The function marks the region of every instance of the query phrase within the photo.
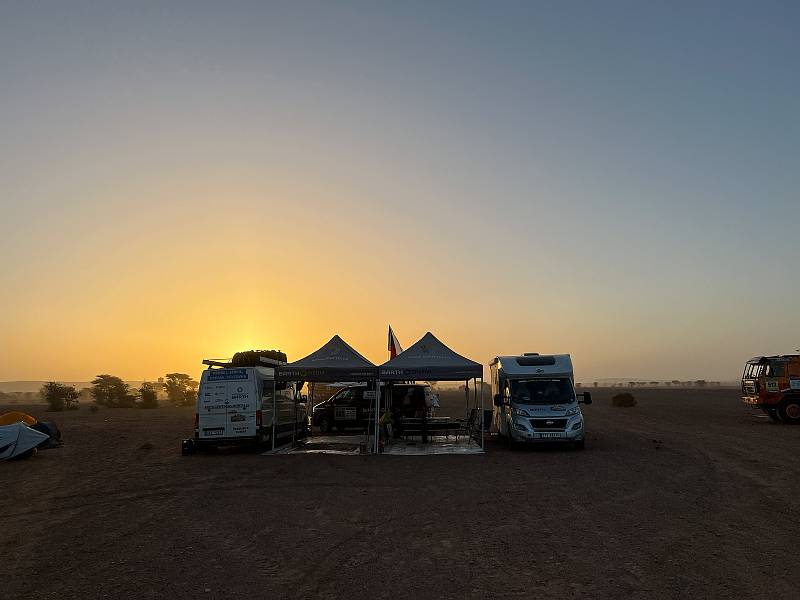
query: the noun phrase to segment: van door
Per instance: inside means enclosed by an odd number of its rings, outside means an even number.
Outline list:
[[[277,416],[276,437],[290,437],[294,434],[295,426],[295,413],[294,390],[292,384],[278,383],[275,390],[275,397]]]
[[[262,432],[267,436],[272,436],[273,414],[273,400],[275,392],[275,380],[265,380],[261,382],[262,388],[260,405],[262,413]]]
[[[244,378],[239,377],[227,382],[227,391],[228,397],[226,405],[226,437],[232,438],[241,437],[253,437],[257,435],[256,420],[256,412],[259,399],[257,393],[255,377],[253,372],[249,372],[245,369],[230,369],[244,372]]]
[[[219,379],[215,374],[222,369],[207,371],[201,385],[198,403],[198,435],[200,440],[211,440],[225,437],[227,425],[227,409],[226,402],[228,397],[227,384],[224,380]]]

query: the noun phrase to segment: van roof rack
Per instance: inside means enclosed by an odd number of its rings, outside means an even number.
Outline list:
[[[229,368],[232,366],[230,361],[224,361],[220,359],[203,359],[202,364],[213,367],[225,368]]]
[[[247,366],[260,366],[255,364],[245,365],[234,365],[231,360],[217,359],[203,359],[202,364],[212,367],[223,368],[243,368]],[[269,358],[262,356],[257,357],[257,358],[260,365],[272,367],[281,366],[286,364],[285,362]]]

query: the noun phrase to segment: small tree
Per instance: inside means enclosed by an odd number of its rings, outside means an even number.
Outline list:
[[[169,401],[176,406],[184,406],[195,404],[198,385],[189,375],[181,373],[168,373],[164,385]]]
[[[92,382],[91,394],[95,402],[99,405],[111,408],[120,407],[130,407],[134,406],[135,397],[130,394],[129,386],[118,377],[106,374],[100,374]]]
[[[77,408],[77,403],[79,394],[74,387],[65,385],[51,381],[43,385],[40,391],[41,398],[49,405],[49,410],[59,412],[68,409]]]
[[[157,392],[152,384],[144,381],[139,389],[140,401],[138,405],[139,408],[150,409],[158,408]]]

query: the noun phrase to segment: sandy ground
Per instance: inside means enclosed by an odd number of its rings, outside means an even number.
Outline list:
[[[178,441],[191,433],[193,412],[179,409],[77,411],[58,415],[67,444],[26,461],[0,463],[0,568],[4,598],[292,598],[325,597],[381,598],[592,597],[677,598],[682,597],[797,598],[800,593],[796,556],[800,547],[800,427],[773,424],[742,407],[735,390],[638,390],[639,407],[624,409],[610,407],[611,390],[596,390],[594,404],[585,410],[589,432],[586,452],[557,448],[511,451],[493,443],[483,456],[394,457],[262,455],[239,451],[181,458]]]

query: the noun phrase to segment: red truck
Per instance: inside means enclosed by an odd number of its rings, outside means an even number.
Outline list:
[[[796,424],[800,424],[800,354],[792,355],[766,356],[755,357],[747,361],[742,378],[743,401],[752,406],[761,408],[773,421]]]

